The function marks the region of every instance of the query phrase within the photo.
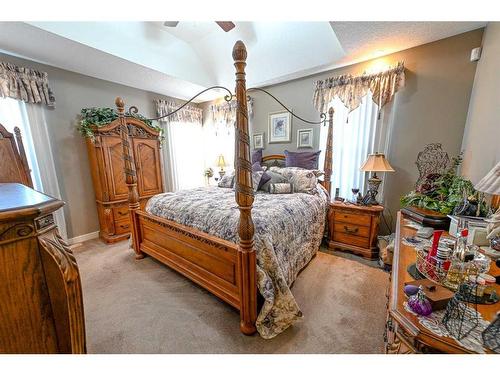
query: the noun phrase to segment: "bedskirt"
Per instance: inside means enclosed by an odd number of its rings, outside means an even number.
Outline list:
[[[254,239],[257,262],[257,286],[265,301],[258,314],[256,325],[257,330],[262,337],[268,339],[276,336],[302,317],[302,313],[290,289],[298,274],[307,264],[317,252],[321,243],[324,231],[328,201],[328,197],[324,189],[318,184],[317,193],[271,194],[258,192],[255,196],[252,212],[255,229]],[[239,212],[234,192],[231,188],[203,187],[156,195],[149,200],[146,209],[148,213],[192,227],[214,236],[236,243],[238,242],[238,229]]]

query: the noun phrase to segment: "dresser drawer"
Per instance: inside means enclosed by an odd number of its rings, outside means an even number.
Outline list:
[[[336,222],[334,225],[334,232],[336,232],[342,234],[353,235],[368,238],[370,233],[370,228],[365,226],[362,226],[354,224],[344,223],[340,222]]]
[[[371,216],[367,215],[357,214],[353,214],[344,212],[334,211],[334,221],[337,222],[341,222],[355,224],[363,226],[367,226],[369,227],[371,223]]]
[[[365,237],[362,237],[354,235],[346,234],[339,232],[334,232],[333,237],[334,241],[342,243],[349,245],[352,245],[365,248],[369,247],[369,238]]]
[[[131,231],[131,227],[130,220],[128,219],[125,220],[117,221],[114,223],[115,227],[115,234],[121,234],[128,233]]]
[[[124,205],[122,206],[113,207],[112,209],[113,211],[113,217],[115,221],[121,221],[125,219],[129,219],[129,210],[128,205]]]

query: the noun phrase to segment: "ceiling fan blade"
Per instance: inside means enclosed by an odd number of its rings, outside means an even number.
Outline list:
[[[164,26],[169,27],[176,27],[178,25],[179,21],[165,21],[163,24]]]
[[[233,22],[229,21],[215,21],[219,27],[220,27],[226,32],[230,31],[231,30],[235,27],[235,24]]]

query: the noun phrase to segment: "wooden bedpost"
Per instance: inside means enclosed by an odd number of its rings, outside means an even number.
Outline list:
[[[331,177],[332,173],[333,153],[333,123],[334,109],[330,107],[329,112],[328,128],[326,148],[325,152],[324,167],[324,181],[323,185],[331,196]]]
[[[124,163],[124,171],[126,179],[126,183],[128,188],[128,195],[129,211],[131,226],[132,246],[136,254],[136,259],[140,259],[144,258],[144,254],[140,251],[139,230],[139,225],[136,211],[140,209],[139,198],[137,187],[137,180],[133,155],[130,149],[130,140],[128,134],[128,129],[125,118],[124,111],[124,103],[121,97],[117,97],[115,103],[117,108],[120,127],[120,132]]]
[[[242,41],[237,41],[234,46],[232,54],[236,71],[236,95],[237,105],[235,137],[236,169],[235,197],[240,211],[239,225],[238,262],[240,278],[239,282],[240,300],[240,331],[248,336],[256,332],[255,324],[257,313],[256,257],[254,247],[254,226],[251,214],[252,205],[254,200],[254,194],[252,180],[252,169],[250,155],[250,139],[249,134],[245,70],[247,54],[246,47]]]
[[[28,186],[32,188],[33,188],[33,184],[31,176],[31,171],[29,167],[25,150],[20,129],[16,126],[14,130],[18,152],[25,170],[28,173],[26,173],[28,181]]]

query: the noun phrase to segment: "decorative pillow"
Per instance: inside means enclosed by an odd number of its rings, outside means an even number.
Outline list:
[[[306,169],[299,167],[279,167],[273,166],[269,168],[269,170],[278,173],[284,173],[285,170],[306,170]],[[324,175],[324,171],[317,169],[316,169],[309,170],[314,173],[316,177],[320,177]]]
[[[293,187],[291,183],[271,183],[269,186],[269,193],[272,194],[288,194],[293,193]]]
[[[257,163],[260,165],[262,161],[262,149],[258,150],[256,150],[252,152],[251,159],[252,165],[256,163]]]
[[[271,178],[266,172],[267,167],[263,168],[260,164],[261,163],[254,163],[252,166],[252,172],[263,172],[258,188],[258,190],[262,188],[262,184],[263,185],[270,180],[271,180]]]
[[[309,170],[305,169],[293,168],[279,168],[271,167],[270,171],[278,173],[287,178],[293,186],[293,191],[296,193],[305,193],[312,194],[316,193],[316,190],[318,181],[314,171]]]
[[[319,156],[321,150],[314,152],[290,152],[286,150],[284,151],[285,157],[285,167],[298,167],[311,170],[318,168],[318,164]]]
[[[270,170],[265,172],[265,173],[269,178],[269,180],[263,184],[262,183],[259,189],[263,191],[269,192],[269,188],[271,184],[282,183],[290,182],[288,180],[288,179],[281,174]]]
[[[253,191],[256,192],[257,192],[260,182],[264,173],[263,171],[258,171],[254,172],[253,170],[252,175],[252,179]]]
[[[218,187],[225,188],[231,188],[234,186],[234,182],[235,176],[234,172],[230,174],[225,174],[218,183]]]

